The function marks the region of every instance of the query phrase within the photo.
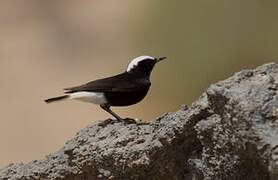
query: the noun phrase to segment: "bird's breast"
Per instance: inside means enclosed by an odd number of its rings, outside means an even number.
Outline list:
[[[108,102],[111,106],[127,106],[135,104],[141,101],[146,95],[149,89],[150,88],[144,88],[144,89],[136,91],[126,92],[105,92],[105,96]]]

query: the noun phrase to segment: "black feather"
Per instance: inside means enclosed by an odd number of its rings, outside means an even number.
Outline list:
[[[115,76],[97,80],[93,81],[90,82],[83,85],[64,89],[67,91],[64,93],[71,93],[83,91],[90,92],[131,92],[143,90],[148,89],[151,84],[149,79],[146,75],[146,77],[138,76],[137,74],[133,74],[125,72],[125,73],[120,74]]]
[[[46,103],[50,103],[61,100],[65,99],[69,97],[69,95],[62,95],[64,96],[55,97],[44,100]]]

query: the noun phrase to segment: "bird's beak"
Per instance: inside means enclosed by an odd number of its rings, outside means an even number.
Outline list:
[[[157,62],[159,62],[167,58],[168,57],[159,57],[158,59],[157,57]]]

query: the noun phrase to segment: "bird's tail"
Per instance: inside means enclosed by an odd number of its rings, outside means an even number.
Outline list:
[[[70,96],[71,95],[62,95],[64,96],[60,96],[51,98],[44,100],[46,103],[50,103],[54,102],[68,99]]]

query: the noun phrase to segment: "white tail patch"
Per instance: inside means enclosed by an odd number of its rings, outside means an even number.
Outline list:
[[[97,104],[105,104],[107,103],[107,99],[105,98],[104,93],[98,92],[87,92],[83,91],[81,92],[77,92],[71,93],[69,99],[73,99],[78,100],[85,102],[87,102]]]

